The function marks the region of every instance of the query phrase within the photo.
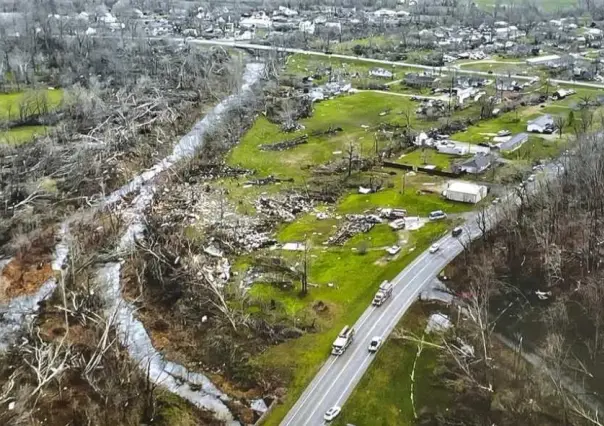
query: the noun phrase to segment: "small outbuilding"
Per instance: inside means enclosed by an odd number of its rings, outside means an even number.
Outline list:
[[[473,183],[458,181],[455,181],[448,183],[447,187],[443,194],[448,200],[462,202],[476,204],[484,198],[486,197],[488,190],[486,186],[474,184]]]

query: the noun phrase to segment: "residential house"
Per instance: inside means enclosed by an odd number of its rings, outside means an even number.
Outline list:
[[[552,94],[552,98],[555,100],[561,100],[577,92],[571,89],[559,89]]]
[[[453,92],[454,90],[456,96],[456,100],[459,105],[463,105],[465,101],[472,97],[472,96],[476,94],[477,90],[471,87],[469,87],[464,89],[458,88],[453,89]]]
[[[435,86],[439,79],[433,76],[424,74],[414,73],[407,73],[404,78],[404,84],[410,87],[421,88],[431,88]]]
[[[528,133],[520,133],[515,135],[505,142],[501,143],[500,148],[501,152],[512,152],[516,150],[522,146],[528,139]]]
[[[455,80],[455,85],[459,87],[465,88],[472,87],[476,88],[485,86],[488,81],[485,77],[469,76],[458,76]]]
[[[436,146],[437,152],[452,155],[464,155],[468,153],[469,149],[467,146],[451,142],[441,141]]]
[[[491,166],[491,156],[487,154],[479,153],[470,159],[460,164],[456,169],[462,172],[473,174],[479,174],[483,172]]]
[[[552,133],[554,129],[554,121],[551,115],[547,114],[539,117],[533,120],[527,121],[527,131],[535,133]]]
[[[545,56],[540,56],[526,59],[526,64],[533,66],[550,66],[559,64],[562,59],[559,55],[547,55]]]
[[[394,75],[391,71],[381,68],[374,68],[369,71],[369,75],[373,77],[385,78],[389,78],[390,79],[394,77]]]

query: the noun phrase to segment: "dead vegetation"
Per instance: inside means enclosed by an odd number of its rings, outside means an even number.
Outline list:
[[[33,143],[16,147],[0,146],[0,199],[2,203],[0,233],[0,244],[9,241],[12,234],[26,233],[53,221],[53,217],[77,207],[90,205],[168,154],[174,144],[199,118],[204,108],[222,98],[234,89],[240,69],[224,50],[195,51],[166,44],[132,40],[122,45],[118,55],[120,68],[106,66],[107,58],[114,55],[112,40],[96,39],[84,51],[74,50],[72,42],[67,39],[54,46],[53,54],[68,53],[72,62],[61,64],[75,73],[94,76],[65,89],[64,99],[57,114],[59,123],[48,136]]]
[[[450,383],[456,390],[456,409],[441,415],[445,425],[452,421],[460,421],[465,424],[482,424],[486,421],[501,424],[556,424],[599,425],[598,414],[604,402],[601,395],[602,321],[602,267],[600,243],[602,236],[602,162],[604,147],[601,135],[581,136],[572,155],[563,157],[555,179],[537,182],[541,190],[525,198],[519,209],[506,211],[500,225],[477,243],[467,248],[460,260],[455,263],[453,288],[460,297],[462,320],[458,323],[454,336],[447,340],[446,364],[453,375]],[[501,375],[502,363],[509,361],[501,358],[510,349],[516,359],[512,369],[512,380]],[[520,370],[530,363],[533,373],[528,375]],[[511,342],[509,349],[501,350],[501,341]],[[527,394],[533,403],[526,404]]]

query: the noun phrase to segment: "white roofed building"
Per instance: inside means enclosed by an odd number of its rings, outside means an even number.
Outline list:
[[[488,190],[486,186],[460,181],[453,181],[448,183],[446,188],[443,193],[444,197],[452,201],[476,204],[484,198],[486,197]]]

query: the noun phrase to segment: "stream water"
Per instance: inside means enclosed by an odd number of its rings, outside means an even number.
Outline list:
[[[122,263],[114,262],[101,265],[96,272],[97,293],[105,301],[105,314],[114,321],[121,343],[127,348],[130,355],[148,373],[151,380],[199,407],[213,412],[217,418],[230,425],[239,425],[225,403],[230,398],[217,389],[209,379],[202,374],[189,371],[181,365],[168,361],[153,347],[152,342],[142,323],[135,317],[135,307],[122,298],[120,274]],[[252,86],[260,80],[264,68],[263,64],[254,63],[246,65],[240,90],[222,101],[192,128],[190,132],[180,139],[170,155],[137,176],[125,185],[107,196],[101,204],[105,207],[119,203],[128,195],[137,194],[129,206],[121,211],[128,227],[120,240],[116,253],[123,254],[133,249],[136,240],[143,237],[144,225],[144,211],[151,204],[155,191],[155,181],[157,177],[183,159],[190,158],[203,144],[207,132],[221,122],[224,113],[252,94]],[[43,284],[36,294],[15,298],[5,305],[0,305],[0,350],[5,350],[12,343],[20,330],[34,319],[40,302],[52,294],[57,285],[56,279],[52,278]],[[56,246],[52,266],[54,271],[62,271],[68,254],[67,224],[61,226],[61,242]]]

